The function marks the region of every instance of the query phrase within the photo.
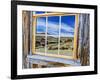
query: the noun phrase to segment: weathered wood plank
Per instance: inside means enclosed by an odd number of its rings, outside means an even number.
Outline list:
[[[76,59],[74,60],[78,59],[78,27],[79,19],[79,15],[78,13],[75,17],[75,24],[74,37],[74,44],[73,55],[73,59]]]
[[[45,63],[43,64],[48,64],[45,62],[57,62],[67,64],[69,64],[73,66],[80,66],[81,65],[79,60],[75,60],[77,61],[70,59],[59,58],[46,56],[38,55],[34,55],[36,54],[32,55],[29,55],[27,56],[28,60],[28,62],[30,62],[34,64],[34,63],[38,63],[42,61]]]
[[[23,43],[23,68],[26,68],[27,67],[26,58],[29,52],[29,44],[28,43],[29,39],[28,41],[29,37],[29,12],[25,11],[23,11],[22,14],[22,29],[23,35],[22,33],[23,37],[22,35]]]
[[[22,53],[23,57],[23,68],[27,68],[27,64],[26,60],[27,56],[30,52],[30,25],[31,27],[30,23],[31,25],[30,17],[32,17],[31,11],[23,11],[22,14],[22,32],[23,46],[23,55]]]
[[[33,19],[35,17],[40,17],[53,16],[67,16],[74,15],[78,15],[74,13],[64,13],[58,12],[60,13],[50,13],[38,14],[33,15]]]
[[[79,32],[80,30],[79,34],[80,34],[79,38],[80,38],[79,44],[81,45],[79,45],[80,49],[79,51],[80,57],[81,65],[85,66],[90,64],[90,36],[89,31],[90,33],[89,29],[90,31],[90,18],[89,14],[80,14],[80,18],[79,16],[80,21],[79,24],[80,22],[79,26],[80,28]]]
[[[55,54],[47,54],[49,53],[45,54],[42,54],[38,52],[39,53],[35,53],[43,56],[47,56],[60,58],[71,59],[75,59],[71,56],[68,56]]]

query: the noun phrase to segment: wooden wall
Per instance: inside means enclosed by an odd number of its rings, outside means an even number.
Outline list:
[[[23,11],[22,14],[22,37],[23,41],[22,39],[23,43],[23,68],[27,68],[27,55],[29,54],[30,50],[30,12],[28,11]]]
[[[80,14],[79,19],[79,51],[81,64],[82,66],[89,65],[90,59],[90,36],[89,32],[91,31],[89,31],[90,25],[90,20],[89,16],[90,18],[89,14]]]
[[[90,59],[89,54],[90,56],[90,50],[89,52],[90,47],[89,44],[90,46],[89,41],[90,40],[89,29],[90,23],[89,16],[90,18],[89,14],[80,14],[79,17],[79,25],[78,29],[79,27],[78,32],[78,40],[79,38],[78,43],[78,50],[80,51],[78,51],[81,64],[81,65],[86,66],[84,65],[89,65]],[[23,41],[22,39],[23,43],[23,68],[27,68],[27,64],[29,67],[29,63],[27,63],[27,55],[33,52],[31,52],[32,48],[32,43],[31,45],[32,41],[32,12],[30,11],[23,11],[22,14],[22,28],[23,36],[22,34]]]

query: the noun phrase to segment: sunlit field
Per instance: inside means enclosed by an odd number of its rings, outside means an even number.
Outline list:
[[[61,36],[60,41],[59,43],[59,38],[54,37],[50,36],[47,37],[47,40],[44,39],[46,38],[43,36],[36,36],[36,52],[38,52],[45,53],[45,47],[46,49],[46,53],[50,54],[56,54],[60,53],[58,54],[63,55],[72,56],[73,50],[73,38],[71,37],[62,37]],[[44,44],[47,43],[46,45]],[[48,41],[46,42],[44,41]]]

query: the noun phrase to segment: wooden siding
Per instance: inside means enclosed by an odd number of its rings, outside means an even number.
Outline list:
[[[79,19],[80,19],[79,22],[79,28],[80,26],[79,33],[79,51],[80,57],[81,65],[85,66],[90,64],[90,36],[89,31],[90,33],[89,29],[90,31],[90,18],[89,14],[80,14]]]
[[[26,59],[28,54],[30,50],[30,43],[29,45],[30,41],[30,35],[29,37],[30,33],[30,12],[26,11],[23,11],[22,14],[22,37],[23,41],[22,39],[23,43],[23,68],[27,68],[27,60]]]

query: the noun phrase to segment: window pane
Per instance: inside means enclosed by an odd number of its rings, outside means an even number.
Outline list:
[[[62,55],[64,55],[71,56],[73,52],[73,47],[74,33],[74,29],[75,25],[74,27],[75,23],[75,16],[62,16],[61,19],[61,23],[60,36],[60,52],[58,52]]]
[[[39,52],[44,54],[45,52],[45,36],[36,36],[36,52]]]
[[[46,17],[40,17],[38,18],[37,18],[36,31],[36,35],[45,35],[46,29]]]
[[[53,35],[58,36],[59,34],[59,16],[52,16],[54,17],[50,16],[52,17],[48,17],[48,21],[47,32],[48,35]]]
[[[47,32],[47,53],[56,54],[58,54],[58,46],[59,32],[59,16],[50,16],[52,17],[48,17],[48,21]]]
[[[46,17],[39,17],[38,19],[37,17],[36,30],[36,52],[39,52],[44,54],[45,52],[45,40],[46,26]]]
[[[52,36],[48,36],[47,39],[47,53],[56,54],[58,54],[58,37]]]

